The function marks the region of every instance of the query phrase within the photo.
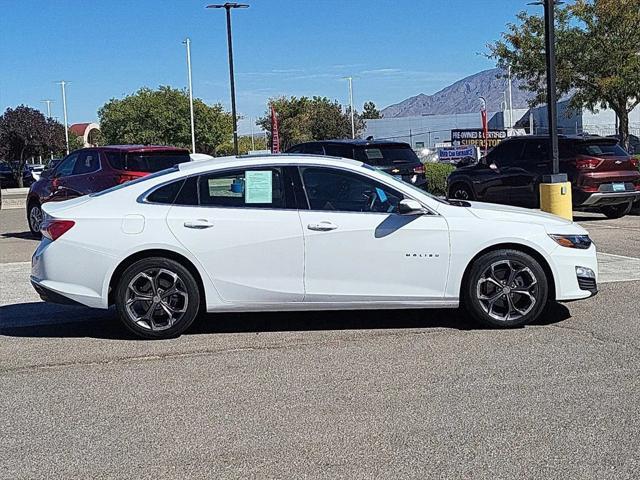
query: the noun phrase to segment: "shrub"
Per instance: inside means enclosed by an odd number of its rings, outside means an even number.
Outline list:
[[[427,182],[427,191],[433,195],[442,196],[446,196],[446,187],[447,189],[446,181],[450,173],[457,169],[453,165],[441,163],[425,163],[425,171]]]

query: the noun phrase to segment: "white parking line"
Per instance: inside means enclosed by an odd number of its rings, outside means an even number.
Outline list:
[[[603,283],[618,282],[640,280],[640,258],[631,257],[605,253],[598,253],[599,283]]]

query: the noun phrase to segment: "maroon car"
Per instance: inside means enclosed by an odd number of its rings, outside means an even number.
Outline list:
[[[31,186],[27,198],[27,217],[30,229],[33,234],[39,236],[42,217],[41,204],[52,201],[61,201],[92,193],[98,192],[114,186],[173,166],[177,164],[190,161],[189,150],[165,146],[119,145],[89,148],[77,150],[68,155],[53,169],[43,174],[42,178]]]

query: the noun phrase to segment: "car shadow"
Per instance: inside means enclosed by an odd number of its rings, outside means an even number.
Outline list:
[[[30,231],[25,231],[27,232],[5,232],[1,234],[0,233],[0,238],[13,238],[31,240],[37,242],[40,240],[34,236]]]
[[[405,309],[399,310],[370,310],[287,312],[235,313],[206,314],[201,316],[185,334],[189,335],[212,334],[307,331],[373,330],[429,328],[445,328],[466,331],[488,329],[472,321],[462,309]],[[91,309],[86,307],[67,306],[37,302],[0,306],[0,335],[15,337],[54,338],[94,338],[112,340],[133,340],[137,339],[120,322],[114,309],[106,310]],[[566,305],[556,304],[549,307],[535,325],[553,325],[571,317]]]

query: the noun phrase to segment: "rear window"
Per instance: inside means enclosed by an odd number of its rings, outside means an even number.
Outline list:
[[[416,154],[409,146],[401,145],[374,145],[356,148],[356,159],[368,164],[375,166],[386,166],[404,163],[421,163]]]
[[[576,146],[576,152],[581,155],[587,155],[599,157],[614,156],[629,156],[618,144],[599,142],[595,142],[593,143],[578,143]]]
[[[181,163],[189,162],[190,158],[188,152],[141,152],[137,153],[115,152],[106,152],[107,159],[112,167],[117,170],[141,172],[155,172],[167,169]]]

